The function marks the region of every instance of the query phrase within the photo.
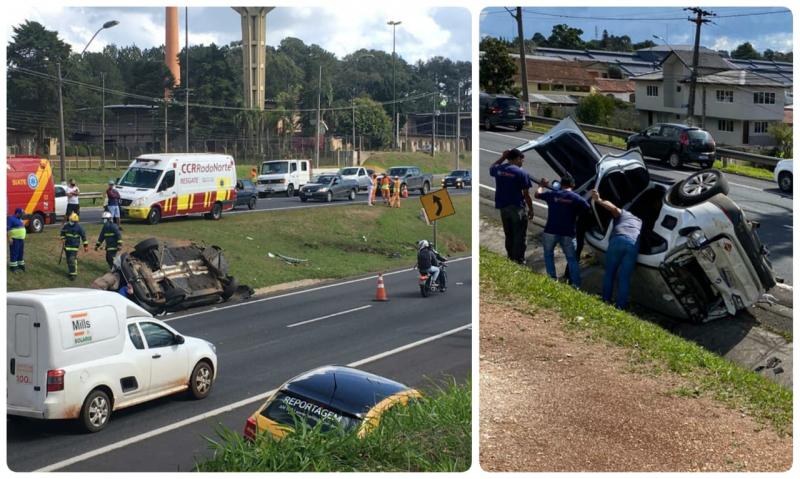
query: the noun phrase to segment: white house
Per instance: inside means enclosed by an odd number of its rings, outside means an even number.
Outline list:
[[[741,69],[712,50],[701,49],[698,63],[695,102],[695,123],[711,133],[718,144],[727,145],[771,145],[775,142],[767,132],[771,124],[783,122],[784,116],[785,85],[750,70]],[[660,70],[630,78],[636,85],[635,104],[640,116],[640,123],[643,128],[655,123],[668,122],[686,122],[689,97],[692,51],[681,50],[672,52],[663,59]]]

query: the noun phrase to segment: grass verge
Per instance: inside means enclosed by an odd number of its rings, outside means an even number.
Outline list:
[[[218,431],[218,439],[207,438],[214,452],[213,458],[196,466],[199,472],[366,472],[408,471],[413,472],[461,472],[469,469],[471,460],[471,387],[469,383],[462,385],[452,384],[444,386],[405,407],[394,407],[383,416],[378,427],[361,440],[356,434],[337,431],[322,432],[318,427],[312,428],[296,422],[295,432],[277,441],[268,436],[259,436],[253,444],[244,440],[240,433],[225,429]]]
[[[456,168],[455,153],[437,153],[432,157],[428,154],[420,152],[408,153],[410,152],[380,152],[371,155],[364,163],[366,167],[372,167],[378,170],[382,171],[394,166],[419,166],[424,173],[442,174],[448,173]],[[471,162],[471,154],[468,152],[462,152],[459,168],[470,168]]]
[[[210,221],[198,216],[166,220],[155,226],[138,223],[123,223],[124,244],[129,249],[140,240],[155,236],[164,240],[190,240],[221,246],[230,265],[230,271],[241,283],[256,288],[304,279],[330,279],[411,266],[416,262],[415,242],[423,238],[431,239],[433,229],[417,218],[421,207],[418,200],[413,197],[404,201],[401,209],[391,209],[380,206],[368,207],[365,203],[309,208],[230,215],[224,214],[220,221]],[[43,233],[28,235],[25,246],[26,273],[8,274],[8,291],[70,286],[88,286],[94,279],[107,271],[103,250],[79,254],[79,275],[75,282],[67,281],[65,260],[58,264],[60,245],[57,228],[46,228]],[[471,207],[470,196],[452,196],[457,214],[440,221],[437,226],[437,236],[440,252],[450,255],[469,252],[471,241]],[[268,252],[309,260],[296,265],[290,265],[277,258],[268,258]],[[91,247],[97,239],[101,226],[97,224],[84,224]]]
[[[482,291],[487,291],[511,302],[510,306],[527,313],[543,308],[556,311],[562,319],[564,328],[579,333],[591,340],[601,340],[630,349],[631,359],[653,374],[666,369],[687,380],[694,395],[707,395],[731,408],[738,410],[768,424],[779,434],[792,434],[792,392],[755,373],[738,366],[696,344],[671,334],[660,327],[605,304],[597,297],[580,292],[515,264],[481,247],[480,258],[480,283]]]
[[[770,181],[774,181],[774,177],[773,172],[765,168],[731,163],[729,166],[723,166],[721,161],[717,160],[713,163],[713,167],[727,173],[739,175],[748,177]]]
[[[593,144],[625,149],[626,147],[626,143],[624,139],[618,137],[583,131],[584,133]],[[552,129],[554,125],[549,125],[544,123],[530,122],[525,125],[527,129],[540,133],[545,133]]]

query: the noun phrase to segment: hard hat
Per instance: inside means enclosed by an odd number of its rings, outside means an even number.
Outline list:
[[[73,212],[69,217],[69,221],[74,222],[78,222],[79,220],[79,216],[78,214]]]
[[[110,219],[112,218],[112,214],[108,211],[104,211],[102,215],[102,219]]]
[[[419,251],[420,250],[426,248],[429,246],[429,242],[427,240],[423,239],[423,240],[418,241],[417,246]]]

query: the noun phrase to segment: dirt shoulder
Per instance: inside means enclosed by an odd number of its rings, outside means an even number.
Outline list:
[[[786,471],[792,464],[792,436],[780,436],[770,428],[735,410],[729,409],[709,398],[687,395],[686,383],[676,374],[665,372],[655,375],[639,373],[627,350],[564,332],[555,313],[543,310],[532,316],[519,313],[490,294],[482,294],[480,308],[480,462],[483,469],[489,471]]]

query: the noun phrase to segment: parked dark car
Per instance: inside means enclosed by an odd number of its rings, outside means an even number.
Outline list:
[[[442,179],[442,186],[446,188],[448,187],[463,188],[466,186],[471,186],[471,174],[469,170],[454,170]]]
[[[497,126],[506,126],[513,127],[517,131],[521,130],[525,122],[525,109],[517,98],[507,95],[492,95],[481,92],[480,100],[479,120],[484,129],[490,130]]]
[[[699,128],[681,124],[673,124],[666,123],[652,125],[642,132],[631,136],[627,140],[627,149],[640,148],[644,156],[653,157],[666,161],[673,168],[678,168],[684,163],[698,163],[704,169],[710,168],[716,157],[716,145],[712,136],[706,131]]]
[[[303,203],[310,199],[322,200],[330,202],[337,198],[345,198],[351,201],[355,199],[358,188],[358,181],[346,179],[337,174],[321,174],[310,183],[305,184],[299,191],[299,198]]]
[[[236,185],[236,199],[234,207],[237,207],[241,205],[246,205],[251,210],[255,208],[258,196],[258,192],[254,183],[248,179],[238,179]]]

